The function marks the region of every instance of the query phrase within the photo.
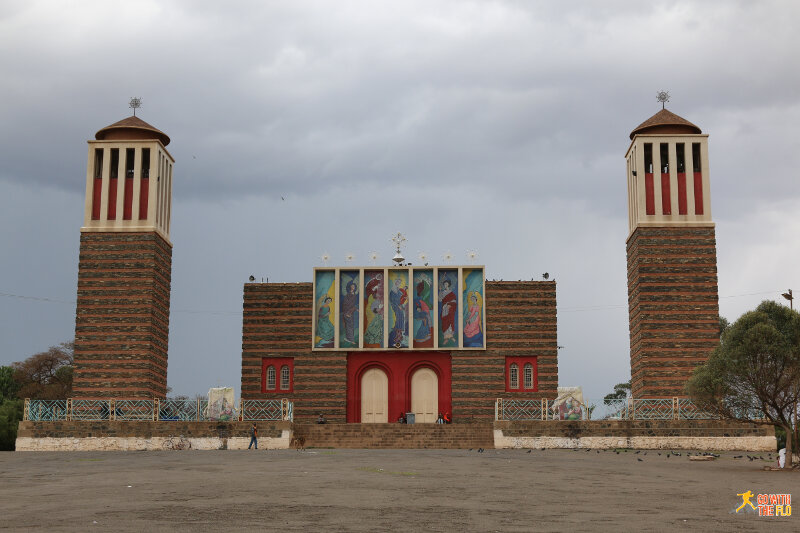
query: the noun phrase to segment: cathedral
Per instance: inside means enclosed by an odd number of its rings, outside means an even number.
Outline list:
[[[240,396],[244,399],[290,399],[296,419],[309,421],[321,415],[334,422],[382,423],[413,415],[417,422],[434,422],[441,413],[459,422],[494,420],[495,399],[554,400],[558,391],[556,281],[487,281],[485,265],[412,266],[401,261],[392,266],[309,267],[308,277],[295,283],[244,283]],[[81,230],[76,321],[74,393],[78,398],[164,399],[166,390],[172,244],[170,240],[173,159],[167,149],[169,136],[134,115],[99,130],[88,144],[84,224]],[[632,130],[626,160],[629,223],[627,245],[632,389],[635,398],[670,398],[684,395],[683,386],[694,368],[705,361],[718,340],[718,307],[715,236],[711,213],[707,135],[689,121],[663,109]]]

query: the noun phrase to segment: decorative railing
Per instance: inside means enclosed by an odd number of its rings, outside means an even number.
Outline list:
[[[64,420],[87,421],[115,420],[122,421],[280,421],[293,421],[293,403],[287,399],[265,400],[240,400],[238,409],[233,410],[233,416],[224,419],[207,417],[208,400],[202,399],[191,400],[186,399],[122,400],[118,399],[100,400],[84,400],[80,399],[50,400],[25,399],[23,420],[38,421],[51,421]]]
[[[498,398],[495,403],[495,420],[502,420],[681,420],[715,419],[719,417],[700,408],[688,398],[673,398],[602,400],[585,400],[581,403],[576,400],[555,404],[554,400],[542,399],[510,399]]]

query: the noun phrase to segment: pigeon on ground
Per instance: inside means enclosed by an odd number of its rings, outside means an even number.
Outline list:
[[[732,458],[737,459],[741,458],[744,456],[739,455],[741,456],[735,456]]]
[[[478,453],[483,453],[484,449],[483,448],[479,448],[478,451]]]
[[[637,454],[641,453],[640,452],[640,450],[638,450],[634,453]]]
[[[637,458],[637,461],[641,461],[639,462],[644,461],[640,458]]]
[[[533,451],[529,449],[527,452],[527,453],[531,453]]]
[[[658,451],[658,455],[661,456],[661,453],[659,452]]]

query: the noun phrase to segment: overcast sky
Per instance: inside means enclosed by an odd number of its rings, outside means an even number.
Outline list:
[[[324,251],[340,266],[349,252],[363,265],[374,249],[386,265],[392,256],[391,234],[402,231],[408,239],[405,255],[412,261],[424,250],[437,263],[448,250],[463,264],[468,250],[477,250],[490,279],[539,279],[545,271],[558,281],[559,385],[582,385],[588,398],[600,398],[630,376],[626,279],[627,197],[624,158],[631,130],[660,109],[655,92],[670,90],[668,108],[709,133],[712,216],[716,223],[721,314],[733,320],[765,299],[777,299],[789,287],[799,290],[800,180],[800,71],[798,67],[800,3],[792,1],[598,2],[343,1],[239,2],[4,1],[0,6],[0,364],[8,364],[74,337],[79,231],[82,223],[88,140],[101,128],[128,116],[131,95],[144,99],[138,116],[168,134],[175,159],[172,226],[173,257],[168,380],[175,394],[195,394],[217,385],[240,387],[242,289],[249,275],[278,282],[310,281]]]

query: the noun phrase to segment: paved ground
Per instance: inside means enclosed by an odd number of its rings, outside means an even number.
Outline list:
[[[741,530],[800,531],[800,516],[769,518],[732,513],[743,501],[736,493],[791,493],[800,515],[800,472],[764,472],[765,462],[734,458],[732,452],[713,462],[689,462],[685,453],[680,457],[652,452],[609,452],[557,450],[485,450],[322,450],[292,451],[52,452],[0,452],[0,529],[62,531],[470,531],[736,531]]]

